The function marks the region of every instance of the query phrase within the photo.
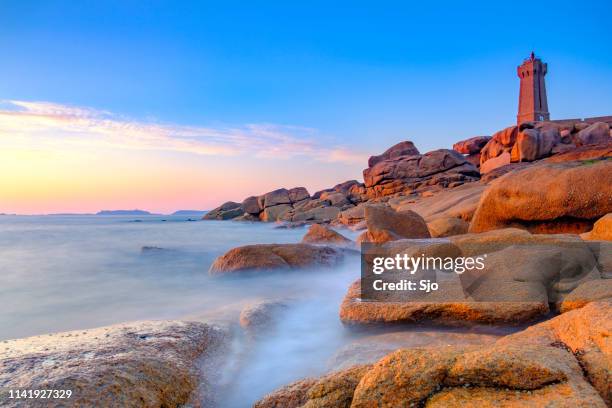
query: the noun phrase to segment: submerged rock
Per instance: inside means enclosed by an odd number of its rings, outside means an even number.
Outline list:
[[[72,391],[71,399],[29,399],[27,405],[33,407],[99,406],[131,407],[135,406],[178,407],[190,404],[207,406],[212,400],[212,394],[199,395],[202,385],[210,382],[212,373],[198,371],[196,361],[204,356],[211,357],[222,346],[225,335],[221,330],[202,323],[177,321],[142,321],[92,329],[37,336],[22,339],[5,341],[0,352],[0,386],[4,389],[51,389]],[[0,404],[4,407],[23,407],[23,400],[9,399],[6,391],[0,394]]]
[[[232,249],[215,260],[209,270],[209,274],[215,275],[240,272],[306,268],[313,267],[328,267],[338,264],[343,258],[342,250],[330,247],[307,244],[259,244],[242,246]]]
[[[239,318],[240,326],[248,332],[255,335],[260,334],[264,331],[268,330],[273,324],[275,315],[285,310],[288,306],[286,301],[280,300],[263,300],[258,302],[252,303],[244,307],[241,312]]]

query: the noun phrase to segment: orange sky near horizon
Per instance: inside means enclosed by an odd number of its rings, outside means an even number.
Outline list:
[[[182,209],[204,210],[213,208],[226,200],[240,201],[250,195],[259,194],[281,187],[306,186],[311,193],[349,179],[361,179],[361,170],[366,163],[344,149],[334,150],[322,148],[302,139],[291,139],[290,135],[272,135],[271,141],[258,134],[228,135],[219,143],[219,135],[204,134],[187,140],[171,134],[173,129],[158,130],[157,125],[150,129],[147,124],[116,121],[83,111],[72,112],[66,107],[58,106],[56,111],[44,106],[17,112],[0,111],[0,213],[35,214],[62,213],[94,213],[101,210],[140,209],[161,213],[169,213]],[[215,138],[215,144],[211,145],[206,140]],[[212,145],[213,153],[205,152]],[[277,143],[281,150],[274,151]]]

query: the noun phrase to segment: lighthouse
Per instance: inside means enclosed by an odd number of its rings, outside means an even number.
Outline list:
[[[519,103],[517,119],[517,124],[528,121],[546,121],[550,119],[550,115],[548,110],[547,97],[545,83],[545,76],[547,72],[547,64],[543,62],[532,52],[529,58],[525,59],[523,63],[517,68],[517,73],[520,79]]]

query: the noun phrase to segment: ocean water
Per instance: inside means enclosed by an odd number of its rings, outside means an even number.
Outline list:
[[[359,256],[349,256],[346,262],[336,268],[298,271],[222,279],[210,277],[207,272],[213,260],[232,247],[255,243],[288,243],[300,241],[307,229],[279,229],[270,224],[211,221],[187,221],[188,217],[166,216],[0,216],[0,339],[8,339],[61,331],[90,328],[128,321],[147,319],[198,319],[224,325],[235,331],[239,312],[244,305],[262,299],[286,299],[291,307],[284,311],[278,326],[262,343],[242,338],[234,348],[233,365],[225,374],[225,394],[222,406],[247,406],[266,393],[291,380],[324,372],[326,359],[352,335],[344,330],[338,318],[338,307],[348,285],[359,276]],[[356,233],[344,231],[354,239]],[[142,251],[145,246],[156,248]]]
[[[298,243],[306,232],[306,228],[280,229],[271,224],[224,221],[189,221],[187,216],[0,216],[0,340],[77,329],[93,328],[128,321],[154,319],[182,319],[207,321],[227,327],[233,334],[226,364],[217,378],[214,397],[220,407],[234,408],[247,407],[270,391],[300,378],[319,375],[333,368],[330,364],[335,353],[347,344],[371,333],[348,330],[338,319],[339,306],[348,286],[361,275],[359,254],[349,255],[341,265],[331,268],[260,274],[227,278],[210,277],[207,272],[213,259],[235,246],[257,243]],[[277,315],[277,324],[255,339],[244,334],[238,325],[240,311],[244,306],[263,299],[281,299],[289,306]],[[343,229],[342,234],[354,239],[358,233]]]

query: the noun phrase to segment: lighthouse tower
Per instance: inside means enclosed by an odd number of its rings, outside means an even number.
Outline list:
[[[545,76],[547,72],[547,64],[543,62],[532,53],[517,69],[517,73],[520,79],[519,105],[517,119],[517,124],[527,121],[544,121],[550,119],[548,108],[545,81]]]

